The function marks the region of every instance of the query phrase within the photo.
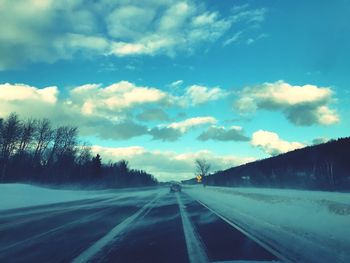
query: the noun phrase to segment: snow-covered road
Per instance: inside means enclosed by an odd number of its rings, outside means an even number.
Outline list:
[[[257,262],[285,261],[294,262],[350,262],[349,221],[350,202],[348,194],[283,190],[184,186],[182,193],[170,193],[167,187],[120,190],[89,191],[55,190],[25,185],[0,185],[0,196],[3,206],[0,205],[0,262],[209,262]]]
[[[182,193],[170,193],[167,187],[114,191],[74,191],[42,189],[38,187],[19,185],[6,185],[7,199],[14,195],[15,190],[20,196],[15,200],[6,200],[5,190],[2,194],[6,209],[0,209],[0,262],[192,262],[213,262],[239,260],[248,261],[277,261],[276,257],[251,239],[241,233],[187,195],[186,191]],[[30,196],[31,201],[25,202],[26,194]]]

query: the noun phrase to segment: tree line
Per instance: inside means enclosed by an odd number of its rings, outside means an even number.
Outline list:
[[[218,171],[205,177],[203,181],[208,185],[227,186],[242,186],[265,187],[288,188],[339,191],[350,191],[350,137],[330,141],[326,143],[307,147],[269,158],[245,164],[222,171]],[[196,183],[195,178],[187,181],[187,183]]]
[[[0,183],[17,182],[32,182],[44,184],[72,184],[89,185],[95,187],[119,187],[148,186],[157,184],[157,180],[152,175],[140,170],[131,169],[127,161],[123,160],[116,162],[103,163],[100,154],[93,155],[92,150],[88,143],[84,143],[79,140],[78,128],[70,126],[62,126],[54,127],[49,119],[32,119],[22,120],[16,113],[12,113],[7,117],[0,120]]]

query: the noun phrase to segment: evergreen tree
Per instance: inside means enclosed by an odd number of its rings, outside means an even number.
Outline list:
[[[101,175],[102,165],[102,160],[99,154],[96,155],[96,156],[92,158],[92,171],[93,177],[97,178],[98,177]]]

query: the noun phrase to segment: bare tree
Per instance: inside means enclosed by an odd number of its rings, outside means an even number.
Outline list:
[[[32,119],[28,119],[27,121],[22,124],[19,143],[18,150],[17,152],[19,156],[23,156],[26,152],[28,148],[31,144],[33,142],[36,126],[36,121]]]
[[[76,155],[77,153],[76,161],[78,165],[82,166],[86,164],[90,161],[91,161],[92,157],[92,152],[91,147],[87,142],[83,142],[82,141],[81,146],[77,147]]]
[[[0,152],[1,154],[1,150],[3,145],[3,134],[2,136],[3,132],[3,125],[4,121],[3,118],[0,118]],[[1,155],[0,157],[1,159]]]
[[[74,154],[76,149],[77,143],[77,128],[75,127],[63,126],[57,128],[54,132],[53,139],[53,143],[48,160],[48,165],[52,163],[55,159],[58,159],[63,156],[69,154]]]
[[[203,185],[207,184],[206,183],[205,177],[209,175],[209,173],[211,166],[207,161],[208,160],[202,159],[197,159],[195,160],[196,170],[196,174],[201,176],[202,177]]]
[[[2,126],[1,139],[2,143],[1,148],[1,158],[5,160],[7,160],[15,150],[20,136],[21,127],[21,123],[18,117],[18,115],[14,114],[10,114],[8,118],[3,122]]]
[[[38,120],[37,125],[35,135],[34,135],[36,143],[34,154],[34,159],[37,160],[42,161],[42,158],[43,154],[47,148],[51,141],[53,137],[53,131],[51,127],[50,121],[47,119],[43,119],[39,121]]]
[[[21,127],[21,123],[19,119],[17,114],[11,113],[7,119],[6,119],[2,122],[1,137],[1,142],[2,142],[0,151],[1,169],[1,178],[4,179],[6,171],[7,164],[11,156],[15,151],[20,135]]]

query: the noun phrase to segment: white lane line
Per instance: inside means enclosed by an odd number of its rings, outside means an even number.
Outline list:
[[[287,258],[279,252],[269,246],[262,241],[251,234],[239,226],[217,212],[209,207],[198,199],[195,199],[196,201],[205,207],[213,213],[219,217],[227,223],[242,233],[248,237],[253,240],[268,251],[284,262],[292,262],[291,260]]]
[[[209,260],[207,254],[206,254],[204,246],[201,241],[198,234],[194,228],[191,222],[185,209],[181,199],[178,193],[176,193],[176,197],[178,202],[183,228],[189,259],[191,263],[200,263],[209,262]]]
[[[86,262],[90,260],[101,250],[107,245],[118,238],[122,234],[123,234],[132,223],[141,216],[146,214],[152,209],[154,205],[156,200],[160,197],[160,193],[157,196],[144,206],[135,213],[117,225],[104,236],[87,249],[84,251],[73,260],[72,263],[77,263]]]

